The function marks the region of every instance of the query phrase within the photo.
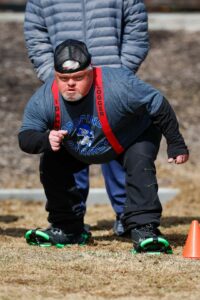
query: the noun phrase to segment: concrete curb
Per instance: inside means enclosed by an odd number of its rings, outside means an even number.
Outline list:
[[[150,13],[148,14],[149,20],[149,30],[165,30],[174,31],[178,30],[195,31],[200,31],[200,13]],[[23,22],[24,20],[24,13],[17,13],[19,12],[12,13],[6,12],[4,13],[0,13],[0,22]]]
[[[153,13],[149,13],[149,30],[162,30],[175,31],[179,30],[192,31],[199,31],[200,29],[200,13]]]
[[[0,202],[1,200],[14,199],[19,199],[25,201],[45,201],[46,199],[43,189],[0,189]],[[87,202],[88,205],[92,205],[97,204],[99,205],[104,204],[108,204],[109,200],[105,189],[103,188],[91,188],[89,194]],[[163,204],[173,199],[180,191],[179,189],[164,188],[160,188],[158,193],[162,204]]]

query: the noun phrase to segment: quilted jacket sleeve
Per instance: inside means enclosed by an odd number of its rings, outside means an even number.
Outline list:
[[[144,1],[140,0],[124,0],[124,13],[123,20],[124,20],[123,24],[124,26],[122,30],[122,37],[121,60],[123,65],[136,72],[148,53],[149,48],[148,25],[148,18],[145,6]]]
[[[24,25],[24,31],[26,46],[28,50],[28,55],[30,59],[34,66],[34,68],[37,74],[38,78],[44,82],[48,78],[50,74],[53,70],[53,48],[49,38],[49,35],[45,23],[43,16],[43,10],[41,6],[42,1],[38,0],[28,0],[26,7]]]

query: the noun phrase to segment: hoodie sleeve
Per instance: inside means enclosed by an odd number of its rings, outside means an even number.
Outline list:
[[[45,151],[49,151],[51,150],[51,146],[49,140],[49,133],[48,131],[43,133],[35,130],[27,130],[20,132],[18,135],[19,146],[21,150],[27,153],[32,154],[39,154],[44,152]]]
[[[189,153],[188,149],[182,136],[179,130],[179,126],[175,113],[169,103],[164,97],[163,100],[159,108],[151,117],[152,120],[155,125],[160,128],[161,131],[165,137],[167,142],[167,149],[168,157],[170,158],[174,158],[178,156],[178,155],[187,154]]]
[[[128,92],[129,104],[129,108],[131,108],[132,113],[136,113],[142,106],[148,114],[153,123],[159,128],[166,139],[168,148],[167,147],[168,157],[170,158],[174,158],[179,155],[188,154],[188,149],[182,136],[179,129],[179,125],[174,111],[169,103],[161,93],[156,89],[150,85],[141,80],[135,75],[131,75],[129,78],[131,83]]]
[[[49,76],[53,71],[53,48],[50,41],[48,32],[45,23],[43,15],[42,1],[38,0],[28,0],[26,6],[24,24],[24,33],[25,37],[26,47],[28,51],[28,55],[33,65],[39,79],[44,82]]]
[[[38,154],[51,149],[49,139],[49,131],[52,129],[54,120],[55,111],[53,105],[53,100],[52,102],[49,94],[47,98],[45,96],[44,87],[42,86],[31,98],[27,104],[24,113],[22,122],[21,127],[19,131],[18,138],[20,148],[25,152],[32,154]]]

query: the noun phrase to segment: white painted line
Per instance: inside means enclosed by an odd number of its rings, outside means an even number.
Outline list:
[[[178,30],[195,31],[199,31],[200,29],[200,14],[198,13],[162,13],[164,14],[158,13],[150,13],[149,16],[149,29],[152,30],[165,30],[174,31]]]
[[[1,12],[0,15],[0,21],[3,22],[23,22],[24,20],[24,13],[12,12],[13,13],[9,12]]]
[[[46,199],[43,189],[0,189],[0,200],[13,199],[17,199],[31,201],[45,201]],[[88,205],[100,204],[98,205],[110,203],[105,189],[103,188],[91,188],[89,194],[87,202]],[[171,200],[181,191],[179,189],[165,188],[160,188],[158,193],[162,204]]]

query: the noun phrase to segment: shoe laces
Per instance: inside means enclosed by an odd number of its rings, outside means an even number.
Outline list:
[[[54,227],[50,227],[46,230],[48,230],[57,235],[63,235],[64,231],[63,233],[62,229]]]
[[[159,229],[154,224],[150,223],[151,224],[147,224],[139,226],[136,228],[142,231],[152,233],[150,234],[156,235],[156,236],[161,234]]]

